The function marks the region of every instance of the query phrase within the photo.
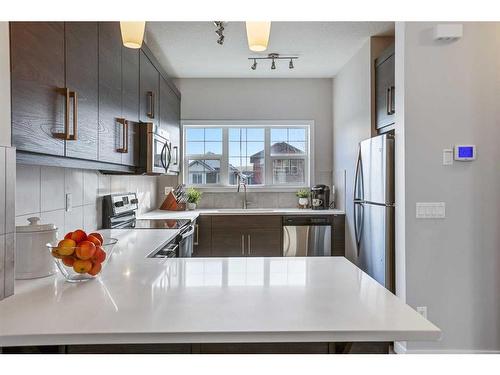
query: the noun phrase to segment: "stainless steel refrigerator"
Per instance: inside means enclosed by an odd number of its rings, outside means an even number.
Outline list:
[[[394,213],[395,209],[394,186],[394,139],[392,135],[384,134],[360,142],[354,185],[354,227],[358,267],[368,274],[388,289],[394,292],[395,287],[394,244]]]

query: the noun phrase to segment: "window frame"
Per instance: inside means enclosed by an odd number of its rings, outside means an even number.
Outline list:
[[[295,191],[301,188],[306,188],[314,184],[314,155],[311,150],[314,150],[314,120],[182,120],[181,125],[182,149],[187,151],[186,138],[186,128],[192,127],[217,128],[222,128],[222,155],[187,155],[184,151],[182,160],[183,166],[183,171],[181,175],[181,179],[187,186],[196,188],[206,192],[223,192],[236,189],[236,185],[225,185],[224,183],[214,184],[188,184],[188,166],[189,160],[220,160],[221,167],[219,181],[224,182],[229,182],[228,170],[229,164],[228,147],[229,149],[228,132],[229,127],[265,127],[264,149],[265,153],[264,173],[266,182],[273,181],[273,173],[272,168],[273,160],[280,159],[305,159],[305,179],[304,184],[276,184],[248,185],[248,191],[278,191],[282,192]],[[294,155],[275,155],[271,156],[271,150],[270,129],[279,127],[288,128],[295,127],[299,128],[306,127],[307,143],[306,156]]]

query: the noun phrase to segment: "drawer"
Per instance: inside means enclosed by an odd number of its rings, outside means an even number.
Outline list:
[[[212,217],[212,230],[219,230],[236,229],[240,230],[251,229],[277,229],[281,228],[281,216],[271,215],[227,215],[215,216]]]

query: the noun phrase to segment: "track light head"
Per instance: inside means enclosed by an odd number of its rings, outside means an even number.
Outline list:
[[[252,70],[256,70],[257,64],[257,62],[255,58],[254,61],[251,67]]]
[[[219,35],[221,36],[217,39],[217,43],[220,45],[223,45],[224,41],[224,37],[225,39],[224,35]]]
[[[274,70],[276,69],[275,61],[274,57],[272,60],[271,69]]]
[[[294,67],[293,63],[293,59],[290,59],[289,65],[289,69],[293,69]]]

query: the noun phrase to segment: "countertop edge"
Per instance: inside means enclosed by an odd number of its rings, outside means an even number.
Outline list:
[[[272,332],[160,332],[118,333],[36,335],[4,336],[0,337],[0,346],[75,345],[120,344],[149,344],[162,343],[166,344],[217,343],[246,343],[267,342],[271,343],[290,342],[377,342],[400,341],[429,341],[439,340],[442,332],[438,329],[430,331],[404,331],[394,332],[366,331],[310,332],[306,331]]]

